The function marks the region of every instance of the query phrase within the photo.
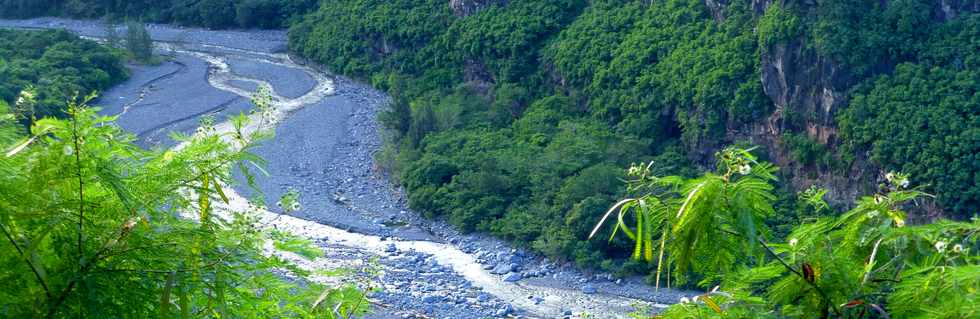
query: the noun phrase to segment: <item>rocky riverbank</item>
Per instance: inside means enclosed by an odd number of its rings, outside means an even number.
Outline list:
[[[388,101],[385,95],[365,85],[339,77],[332,76],[292,61],[285,53],[285,33],[281,31],[214,31],[157,25],[148,27],[154,40],[168,42],[157,50],[172,57],[158,66],[133,66],[131,80],[103,94],[100,104],[105,114],[120,114],[119,125],[138,136],[145,147],[168,147],[176,144],[169,137],[169,132],[192,132],[204,115],[222,123],[227,117],[252,108],[248,96],[259,84],[273,87],[276,102],[290,109],[275,128],[276,136],[253,151],[267,160],[268,175],[256,180],[266,203],[272,203],[288,190],[299,190],[302,209],[283,219],[281,226],[316,241],[325,252],[325,257],[303,262],[317,269],[349,268],[362,269],[345,280],[357,280],[381,289],[370,296],[377,306],[373,318],[434,318],[569,317],[589,313],[601,317],[621,317],[636,305],[657,308],[691,294],[664,288],[657,292],[636,278],[616,279],[606,274],[593,274],[516,249],[501,240],[479,234],[461,234],[444,222],[428,220],[407,209],[402,195],[373,163],[373,156],[381,147],[380,127],[375,117]],[[97,37],[106,29],[96,22],[45,18],[29,20],[0,20],[0,26],[27,28],[66,28],[86,36]],[[243,187],[235,187],[242,195],[261,199],[259,195]]]

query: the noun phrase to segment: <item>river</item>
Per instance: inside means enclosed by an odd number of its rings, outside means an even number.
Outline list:
[[[482,234],[461,234],[442,221],[427,220],[407,209],[401,193],[391,185],[373,162],[373,156],[382,146],[376,115],[387,104],[387,96],[366,86],[328,73],[285,55],[286,36],[284,31],[216,31],[160,25],[148,26],[158,54],[168,57],[162,64],[150,66],[130,66],[131,79],[103,94],[97,103],[105,114],[120,115],[116,124],[138,136],[141,147],[153,148],[183,147],[170,138],[171,132],[193,133],[203,117],[213,117],[217,134],[231,131],[228,117],[252,109],[251,96],[260,85],[271,88],[273,112],[260,122],[258,112],[248,130],[266,129],[275,131],[275,137],[253,150],[268,161],[265,169],[269,174],[256,180],[262,195],[240,185],[228,190],[230,211],[251,208],[250,200],[270,203],[289,190],[299,190],[302,209],[287,216],[276,210],[257,210],[266,226],[287,231],[311,239],[325,251],[325,257],[309,260],[288,252],[269,250],[315,272],[336,268],[373,269],[345,277],[321,276],[317,279],[329,282],[353,281],[382,289],[371,296],[376,308],[372,318],[479,318],[515,316],[549,318],[578,317],[589,314],[600,319],[622,317],[635,307],[661,308],[693,293],[666,289],[655,290],[634,277],[618,281],[605,274],[586,273],[568,264],[550,261]],[[0,20],[0,27],[35,28],[65,28],[86,37],[101,38],[106,28],[97,22],[42,18],[27,20]]]

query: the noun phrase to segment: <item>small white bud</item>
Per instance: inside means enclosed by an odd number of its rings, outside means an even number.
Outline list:
[[[748,175],[751,171],[751,166],[747,164],[744,164],[739,166],[739,173],[742,175]]]
[[[798,239],[796,238],[792,238],[791,240],[790,238],[789,245],[792,246],[796,246],[798,243]]]
[[[937,241],[934,246],[937,251],[941,253],[944,252],[947,246],[947,243],[942,241]]]
[[[956,253],[960,253],[963,252],[964,248],[961,244],[957,244],[953,246],[952,251]]]

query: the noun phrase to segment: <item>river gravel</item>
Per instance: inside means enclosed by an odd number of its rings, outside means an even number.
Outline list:
[[[599,318],[621,317],[636,304],[658,309],[695,293],[660,288],[659,293],[636,278],[615,279],[608,274],[584,272],[566,263],[557,263],[515,248],[498,239],[479,234],[461,234],[444,222],[428,220],[407,209],[401,190],[393,187],[371,160],[381,146],[376,115],[388,101],[386,96],[370,87],[341,77],[328,77],[293,63],[284,54],[286,37],[284,31],[214,31],[153,24],[148,28],[154,40],[179,43],[162,46],[158,53],[172,55],[168,61],[154,66],[131,66],[131,79],[106,92],[98,102],[104,114],[121,115],[117,124],[138,136],[140,145],[147,147],[174,147],[170,132],[193,133],[202,116],[211,116],[219,123],[252,107],[247,95],[262,83],[272,87],[279,103],[292,109],[275,129],[276,137],[254,150],[268,161],[269,176],[256,181],[269,204],[289,189],[299,190],[302,209],[291,216],[275,217],[282,227],[316,241],[327,254],[315,260],[291,258],[312,269],[347,268],[369,268],[377,271],[360,271],[343,280],[355,280],[382,290],[370,294],[376,305],[371,318],[492,318],[515,317],[549,318],[578,317],[587,312]],[[100,37],[105,29],[98,22],[43,18],[27,20],[0,20],[0,27],[35,28],[67,28],[85,36]],[[246,187],[234,187],[237,192],[250,198],[260,196]],[[331,81],[332,92],[320,92],[322,81]]]

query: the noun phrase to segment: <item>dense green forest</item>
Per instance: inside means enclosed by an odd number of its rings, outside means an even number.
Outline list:
[[[973,318],[980,312],[980,218],[980,13],[945,7],[933,0],[835,0],[804,2],[668,0],[664,1],[586,0],[371,0],[289,1],[285,0],[55,1],[0,0],[3,17],[109,17],[210,27],[289,27],[289,50],[340,73],[368,81],[391,94],[390,108],[381,114],[386,143],[376,159],[406,191],[410,207],[432,218],[444,218],[464,231],[488,232],[550,256],[624,274],[643,273],[656,286],[698,287],[707,293],[668,308],[661,315],[673,318],[737,317],[768,318]],[[125,79],[124,53],[60,32],[0,32],[0,142],[6,154],[0,157],[0,222],[4,235],[4,301],[0,313],[12,317],[330,317],[329,306],[360,314],[364,294],[353,287],[331,288],[310,281],[302,270],[261,252],[262,242],[291,239],[287,234],[264,232],[249,212],[220,217],[211,203],[223,199],[231,168],[242,162],[262,162],[248,151],[266,132],[229,142],[209,134],[179,137],[188,147],[171,151],[144,151],[132,144],[134,139],[75,101]],[[825,175],[843,176],[858,197],[825,201],[831,191],[819,185]],[[297,279],[285,280],[271,269],[292,271]],[[460,10],[459,3],[474,4],[476,9]]]
[[[54,116],[64,116],[66,102],[74,98],[83,97],[95,91],[102,91],[124,80],[128,77],[124,63],[124,52],[99,45],[95,42],[81,39],[77,36],[66,31],[21,31],[0,29],[0,100],[12,106],[31,106],[29,107],[16,107],[11,111],[26,124],[35,118]],[[32,100],[28,103],[17,103],[18,98]]]
[[[0,0],[0,17],[9,18],[24,18],[44,16],[58,16],[78,18],[98,18],[106,16],[119,19],[139,20],[145,22],[167,23],[214,28],[242,27],[247,28],[285,28],[302,14],[315,9],[318,0],[165,0],[161,1],[139,0]]]
[[[965,13],[946,23],[935,17],[931,0],[907,0],[885,4],[872,0],[773,3],[760,7],[750,1],[732,1],[712,7],[700,0],[636,1],[469,1],[486,7],[468,15],[448,6],[446,1],[392,1],[344,0],[327,2],[290,28],[290,49],[342,73],[366,79],[392,94],[394,102],[382,119],[389,129],[389,144],[378,158],[408,191],[410,206],[429,216],[443,216],[466,231],[485,231],[526,244],[545,254],[593,265],[611,255],[627,255],[631,249],[626,242],[584,242],[591,223],[623,193],[622,168],[633,162],[651,162],[654,173],[692,176],[710,166],[712,153],[730,143],[748,145],[753,128],[777,112],[762,83],[763,60],[793,45],[832,61],[842,74],[832,79],[851,101],[830,113],[827,125],[839,128],[839,137],[829,142],[816,141],[807,131],[820,117],[819,111],[788,105],[780,113],[781,134],[775,137],[795,164],[846,177],[867,153],[875,170],[901,170],[917,177],[915,182],[934,194],[948,217],[969,218],[980,208],[980,152],[977,50],[980,15]],[[801,205],[786,181],[777,184],[779,214],[766,220],[783,233],[801,220],[794,207]],[[868,185],[861,190],[873,190],[880,174],[861,175]],[[840,199],[837,206],[848,207],[853,199]],[[783,156],[762,153],[763,158]]]

